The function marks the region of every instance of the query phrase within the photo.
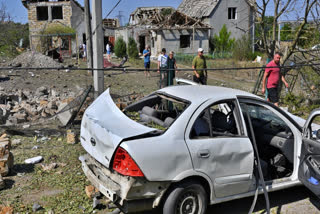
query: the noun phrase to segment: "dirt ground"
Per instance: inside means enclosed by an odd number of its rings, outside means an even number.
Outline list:
[[[24,134],[11,131],[11,141],[15,140],[12,149],[15,159],[15,165],[9,176],[5,177],[6,188],[0,191],[0,205],[13,207],[16,213],[31,213],[35,202],[42,207],[37,213],[105,213],[112,210],[108,208],[104,198],[100,199],[101,204],[95,211],[92,206],[92,200],[86,196],[84,189],[89,183],[83,173],[78,157],[85,152],[79,143],[75,144],[68,144],[64,130],[60,131],[48,132],[42,127],[30,127],[41,132],[32,132],[26,129]],[[0,70],[0,86],[6,90],[26,89],[35,90],[41,86],[45,86],[55,89],[61,93],[70,92],[78,93],[92,84],[92,75],[85,71],[63,69],[41,71],[13,70]],[[320,206],[319,201],[305,187],[297,187],[269,194],[273,214],[319,213]],[[159,74],[153,71],[150,78],[144,76],[143,72],[119,74],[123,71],[104,71],[105,87],[110,86],[112,94],[123,96],[134,93],[147,95],[158,88]],[[254,79],[258,71],[244,71],[241,75],[226,71],[221,72],[210,72],[208,81],[209,85],[227,86],[250,91],[254,83]],[[247,213],[251,205],[253,198],[252,197],[210,206],[207,213]],[[42,155],[45,160],[40,164],[31,165],[25,164],[24,159]],[[260,196],[254,213],[265,213],[265,206],[263,196]],[[130,62],[125,65],[129,68],[143,68],[143,60],[139,62]],[[182,71],[177,73],[177,77],[191,79],[192,71]],[[41,164],[45,166],[56,162],[57,167],[50,170],[45,170]],[[65,66],[75,63],[71,60],[65,60]],[[80,61],[80,67],[85,67],[84,62]],[[119,63],[120,60],[113,59],[113,63]],[[177,65],[181,68],[188,68],[188,66]],[[153,64],[152,69],[157,65]]]

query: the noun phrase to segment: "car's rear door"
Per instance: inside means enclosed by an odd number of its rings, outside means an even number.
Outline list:
[[[320,198],[320,109],[317,109],[312,112],[307,120],[305,125],[303,129],[303,140],[301,148],[300,161],[298,176],[299,180],[309,189]]]
[[[211,179],[214,189],[215,197],[219,198],[248,192],[253,185],[254,180],[252,175],[253,171],[254,154],[250,139],[244,135],[243,129],[243,125],[240,118],[238,102],[234,99],[214,101],[210,100],[203,104],[193,115],[187,127],[185,137],[192,159],[193,165],[195,170],[206,175]]]

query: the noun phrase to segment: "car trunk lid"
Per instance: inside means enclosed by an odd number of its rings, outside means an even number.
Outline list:
[[[119,144],[125,139],[148,133],[156,130],[157,129],[150,128],[132,120],[128,117],[116,106],[111,97],[108,88],[104,93],[99,96],[86,110],[82,119],[81,128],[81,143],[84,148],[89,154],[106,167],[109,167],[112,156]]]

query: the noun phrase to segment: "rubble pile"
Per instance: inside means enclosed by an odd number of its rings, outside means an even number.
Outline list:
[[[47,68],[45,67],[54,68],[60,68],[64,66],[53,59],[38,52],[32,51],[27,51],[19,55],[14,59],[7,64],[7,66],[12,67],[23,67],[42,68]]]
[[[42,86],[33,91],[16,89],[10,92],[6,91],[0,89],[0,125],[12,125],[21,123],[30,122],[36,121],[42,118],[47,118],[56,114],[59,110],[59,106],[65,106],[72,101],[75,96],[75,92],[65,92],[61,94],[54,89],[49,89],[44,86]]]
[[[126,107],[134,102],[139,100],[143,98],[144,97],[143,94],[138,94],[134,93],[126,96],[122,96],[122,97],[116,95],[112,95],[112,97],[115,103],[120,110],[124,110]]]

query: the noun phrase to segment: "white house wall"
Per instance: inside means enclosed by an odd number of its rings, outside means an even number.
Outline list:
[[[208,18],[204,19],[204,22],[209,24],[209,25],[213,26],[212,35],[220,33],[219,32],[225,23],[229,31],[231,31],[231,37],[236,38],[236,39],[240,38],[245,34],[252,34],[252,11],[248,5],[245,0],[224,0],[220,1],[211,14]],[[228,20],[228,8],[233,7],[237,8],[237,16],[236,20]]]
[[[208,30],[195,30],[195,39],[193,43],[193,32],[192,28],[187,30],[166,30],[158,31],[158,35],[160,35],[161,39],[161,41],[156,41],[156,43],[160,42],[161,47],[160,51],[162,48],[166,48],[167,52],[172,51],[176,53],[189,54],[196,54],[197,50],[199,47],[203,48],[205,53],[209,53],[209,35]],[[180,48],[180,36],[182,35],[189,35],[191,40],[190,43],[190,47],[184,48]]]

